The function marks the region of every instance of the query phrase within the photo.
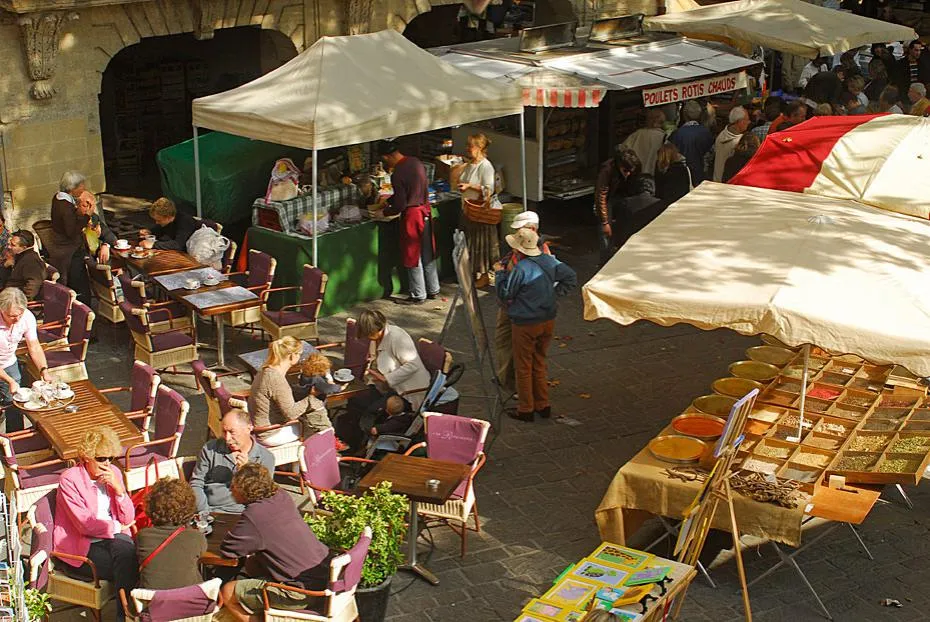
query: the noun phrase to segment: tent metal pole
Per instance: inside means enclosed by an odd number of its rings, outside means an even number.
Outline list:
[[[312,175],[312,193],[313,215],[314,224],[313,235],[313,245],[312,249],[313,255],[313,266],[318,267],[318,222],[317,218],[318,200],[318,171],[317,150],[315,146],[312,151],[313,164]]]
[[[201,188],[200,167],[199,148],[198,129],[196,125],[193,125],[193,144],[194,156],[195,178],[196,212],[198,218],[202,217],[202,205]]]
[[[521,109],[520,117],[520,141],[521,163],[522,194],[523,210],[527,211],[528,207],[527,190],[527,176],[526,149],[525,126],[525,109]]]

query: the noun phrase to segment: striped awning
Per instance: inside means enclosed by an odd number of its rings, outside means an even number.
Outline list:
[[[607,88],[589,87],[563,88],[555,87],[551,88],[523,88],[523,106],[562,108],[597,108],[606,93]]]

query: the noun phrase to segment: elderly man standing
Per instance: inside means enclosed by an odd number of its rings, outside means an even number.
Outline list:
[[[689,100],[684,104],[681,115],[684,124],[672,133],[670,140],[684,157],[692,177],[692,185],[696,187],[706,178],[704,163],[705,156],[714,145],[714,139],[711,132],[701,121],[703,109],[700,103],[694,100]]]
[[[27,308],[27,300],[25,294],[18,288],[8,288],[0,292],[0,404],[7,406],[4,427],[6,433],[23,429],[24,425],[22,412],[12,404],[12,395],[20,388],[21,372],[15,353],[20,342],[25,339],[28,355],[40,372],[41,379],[48,382],[54,380],[49,372],[45,354],[37,337],[37,326],[35,316]]]
[[[908,98],[911,104],[908,114],[913,116],[926,117],[930,111],[930,101],[926,96],[927,92],[924,84],[917,82],[911,84],[908,93]]]
[[[435,259],[436,250],[432,227],[431,207],[428,197],[429,193],[425,167],[419,159],[404,155],[394,141],[383,141],[379,147],[380,156],[387,168],[392,170],[391,179],[394,194],[388,199],[379,203],[384,215],[389,216],[400,214],[400,245],[402,264],[407,270],[409,282],[409,297],[393,299],[395,303],[406,305],[421,305],[428,298],[436,298],[440,291],[438,271]]]
[[[741,106],[736,106],[729,112],[729,125],[722,130],[714,142],[715,152],[713,180],[719,183],[722,179],[725,163],[734,152],[739,140],[749,127],[750,119],[748,112]]]
[[[275,464],[273,455],[252,437],[253,427],[249,414],[239,409],[233,409],[226,413],[222,419],[223,439],[215,439],[208,441],[202,449],[191,477],[190,483],[195,495],[198,511],[241,513],[245,507],[233,497],[230,488],[235,473],[244,465],[250,463],[259,463],[273,474]]]

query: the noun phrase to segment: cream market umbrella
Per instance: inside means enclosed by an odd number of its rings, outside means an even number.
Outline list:
[[[643,319],[664,325],[687,323],[705,329],[727,327],[743,334],[767,333],[789,345],[814,344],[835,351],[855,354],[877,364],[901,364],[919,376],[930,376],[930,267],[928,261],[930,222],[849,201],[767,189],[704,182],[632,238],[583,288],[586,320],[607,318],[625,325]]]

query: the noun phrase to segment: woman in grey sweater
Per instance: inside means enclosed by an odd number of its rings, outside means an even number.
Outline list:
[[[300,439],[300,424],[297,419],[306,412],[310,406],[310,396],[298,401],[294,401],[293,392],[287,380],[286,375],[290,369],[299,363],[303,347],[301,342],[293,337],[288,336],[270,343],[267,361],[255,377],[248,400],[248,409],[256,428],[293,422],[289,425],[272,431],[258,433],[257,437],[262,445],[273,447]]]

